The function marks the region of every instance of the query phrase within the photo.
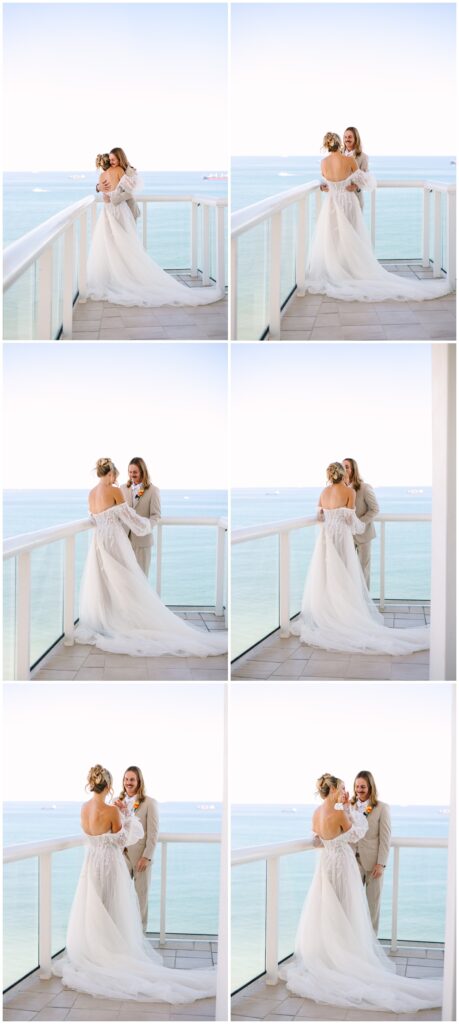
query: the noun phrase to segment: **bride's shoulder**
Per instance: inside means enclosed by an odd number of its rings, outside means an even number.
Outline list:
[[[113,487],[113,494],[116,504],[119,505],[125,503],[125,496],[123,492],[119,486],[115,485]]]

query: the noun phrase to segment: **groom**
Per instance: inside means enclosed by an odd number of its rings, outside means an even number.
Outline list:
[[[121,490],[128,505],[133,508],[141,516],[150,520],[152,528],[161,520],[161,505],[159,489],[151,483],[148,470],[145,461],[139,457],[134,457],[129,464],[128,471],[129,478],[127,483],[121,486]],[[153,532],[143,536],[139,536],[130,531],[128,535],[138,563],[148,579],[153,542]]]
[[[361,478],[357,462],[351,458],[346,458],[341,461],[345,471],[344,482],[355,490],[356,498],[355,512],[360,521],[366,524],[366,529],[362,534],[354,535],[354,542],[368,590],[370,590],[371,542],[377,536],[373,521],[380,511],[376,496],[373,488]]]
[[[365,770],[358,773],[354,782],[354,794],[350,804],[366,816],[368,823],[368,830],[364,838],[356,844],[355,853],[362,880],[365,886],[372,924],[377,937],[379,924],[380,906],[384,874],[390,851],[391,829],[390,810],[388,805],[378,800],[376,785],[372,774]]]
[[[119,799],[114,802],[119,808],[126,807],[138,817],[144,829],[144,836],[136,843],[124,849],[124,856],[130,875],[133,879],[139,903],[144,934],[147,930],[148,916],[148,901],[152,863],[159,831],[159,815],[157,801],[146,795],[144,779],[141,770],[136,766],[131,766],[124,772],[122,790]]]

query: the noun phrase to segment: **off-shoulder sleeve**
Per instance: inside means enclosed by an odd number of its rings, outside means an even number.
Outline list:
[[[364,533],[367,525],[358,518],[354,509],[345,509],[345,517],[346,521],[350,528],[353,534],[360,534]]]
[[[365,172],[358,168],[351,176],[352,182],[356,184],[360,190],[371,191],[375,189],[377,185],[376,178],[369,171]]]
[[[119,516],[122,522],[134,533],[139,536],[145,536],[151,533],[151,523],[149,519],[140,516],[129,506],[125,502],[117,506]]]
[[[123,848],[133,845],[143,838],[144,834],[143,826],[139,819],[133,814],[127,814],[125,817],[123,814],[123,824],[121,830],[113,835],[116,843]]]
[[[368,824],[367,817],[361,812],[351,809],[350,811],[351,829],[344,833],[347,841],[351,843],[355,843],[364,838],[368,830]]]

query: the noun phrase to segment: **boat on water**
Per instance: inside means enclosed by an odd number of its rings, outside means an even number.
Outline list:
[[[228,177],[227,173],[223,172],[211,172],[211,173],[203,175],[203,180],[218,180],[227,181]]]

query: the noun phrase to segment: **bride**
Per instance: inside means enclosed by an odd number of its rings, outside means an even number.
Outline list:
[[[147,253],[138,237],[132,203],[138,184],[137,174],[121,148],[116,148],[109,153],[110,171],[103,170],[98,183],[104,195],[103,208],[95,226],[88,262],[87,298],[94,300],[107,300],[117,305],[154,307],[164,305],[199,306],[217,301],[223,297],[223,291],[216,287],[188,288],[163,270]]]
[[[81,825],[86,837],[86,855],[70,914],[66,944],[66,954],[53,965],[53,973],[61,977],[67,987],[93,996],[105,998],[162,1001],[174,1004],[185,1003],[215,995],[215,969],[183,970],[165,967],[159,954],[144,937],[136,892],[123,858],[123,850],[143,837],[143,826],[133,813],[123,812],[105,801],[113,793],[111,772],[97,764],[88,772],[87,787],[94,796],[81,809]]]
[[[98,459],[96,470],[99,482],[89,495],[89,510],[95,529],[81,582],[79,621],[74,634],[75,642],[83,644],[96,644],[102,651],[137,656],[156,656],[167,655],[203,657],[224,654],[227,650],[227,635],[222,632],[207,633],[193,628],[169,610],[151,587],[137,561],[126,531],[130,530],[138,536],[147,535],[151,530],[150,520],[140,516],[127,504],[120,489],[115,485],[119,472],[109,458]]]
[[[345,469],[341,463],[335,461],[326,468],[328,484],[319,497],[319,516],[321,525],[306,579],[300,617],[290,625],[291,634],[299,636],[304,643],[331,651],[383,653],[401,655],[429,648],[429,627],[406,629],[387,627],[382,616],[372,603],[354,543],[354,535],[364,532],[366,524],[359,520],[355,511],[355,490],[344,483]]]
[[[384,1010],[399,1014],[441,1006],[442,982],[436,979],[413,979],[396,974],[396,965],[391,963],[376,938],[372,926],[366,897],[352,845],[360,840],[368,830],[366,815],[351,809],[343,781],[326,773],[317,780],[317,789],[324,803],[314,813],[311,825],[323,844],[312,882],[303,908],[297,932],[294,959],[282,967],[281,975],[290,991],[296,995],[333,1006],[375,1011]]]
[[[321,163],[322,174],[327,183],[328,197],[324,200],[318,219],[306,273],[306,292],[322,294],[341,300],[377,302],[387,300],[404,300],[419,301],[438,298],[450,292],[452,287],[444,280],[424,281],[401,277],[386,271],[375,257],[356,193],[348,188],[355,184],[359,189],[370,190],[377,186],[373,176],[360,170],[354,157],[343,155],[341,140],[337,134],[329,132],[324,137],[323,146],[330,153]]]

